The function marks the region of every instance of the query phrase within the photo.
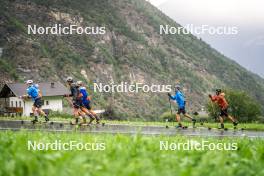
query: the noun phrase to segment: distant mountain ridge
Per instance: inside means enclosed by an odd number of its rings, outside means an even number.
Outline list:
[[[218,16],[218,20],[214,19],[216,14],[212,12],[212,15],[208,14],[203,14],[204,8],[197,7],[195,3],[188,5],[191,1],[172,0],[168,0],[156,6],[165,13],[175,20],[180,20],[182,25],[190,24],[194,24],[196,26],[200,26],[205,23],[206,25],[213,26],[218,26],[222,24],[221,20],[225,22],[225,26],[234,26],[238,28],[239,32],[236,36],[224,35],[217,36],[213,36],[207,33],[198,37],[201,37],[212,46],[229,57],[230,57],[253,72],[258,74],[264,79],[263,60],[264,51],[263,48],[263,43],[264,35],[263,37],[264,25],[257,20],[249,21],[248,20],[253,14],[247,14],[248,17],[242,21],[237,18],[235,23],[235,18],[229,17],[227,20],[227,17],[224,13],[223,16]],[[242,18],[240,14],[241,13],[240,5],[236,6],[238,7],[233,7],[235,9],[240,9],[236,15],[241,19]],[[253,9],[252,7],[257,5],[256,3],[252,3],[249,9],[248,13]],[[191,14],[190,12],[193,6],[198,10]],[[211,8],[211,11],[214,11],[211,6],[216,2],[214,2],[206,8]],[[227,5],[228,11],[232,10],[232,6]],[[176,11],[175,8],[178,4],[180,5],[176,8],[181,10]],[[260,20],[261,15],[257,16]],[[202,18],[206,18],[204,22]],[[220,2],[224,4],[226,2]],[[186,15],[190,14],[190,16]]]

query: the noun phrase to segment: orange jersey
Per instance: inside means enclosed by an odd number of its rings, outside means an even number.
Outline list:
[[[211,97],[211,99],[212,101],[217,103],[221,109],[226,109],[228,107],[228,103],[225,98],[224,96],[226,95],[223,93],[219,94],[221,95],[216,95]]]

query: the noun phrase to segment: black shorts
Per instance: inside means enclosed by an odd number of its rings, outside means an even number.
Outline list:
[[[83,105],[82,106],[87,109],[90,110],[92,109],[90,103],[83,103]]]
[[[183,108],[179,108],[177,114],[182,114],[180,113],[185,114],[186,114],[186,112],[185,107]]]
[[[73,106],[76,110],[77,109],[81,108],[82,104],[81,101],[73,101]]]
[[[34,106],[37,108],[41,108],[42,106],[42,101],[40,97],[38,98],[36,98],[33,105]]]
[[[220,116],[222,117],[226,116],[224,117],[228,117],[228,108],[224,109],[221,109]]]

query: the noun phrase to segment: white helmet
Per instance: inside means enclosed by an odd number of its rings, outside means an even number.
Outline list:
[[[181,86],[179,85],[175,85],[175,89],[180,90],[181,88]]]
[[[27,79],[26,84],[33,84],[33,80],[28,80]]]
[[[73,78],[71,77],[67,77],[66,81],[69,82],[73,82]]]
[[[82,81],[78,81],[76,82],[77,86],[80,86],[84,83]]]

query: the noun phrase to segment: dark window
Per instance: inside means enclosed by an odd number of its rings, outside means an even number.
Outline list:
[[[46,105],[49,105],[49,101],[46,101]]]
[[[17,101],[15,103],[17,108],[18,104]]]
[[[11,107],[13,107],[13,101],[11,101]]]
[[[22,104],[20,100],[19,103],[19,107],[22,107]]]

